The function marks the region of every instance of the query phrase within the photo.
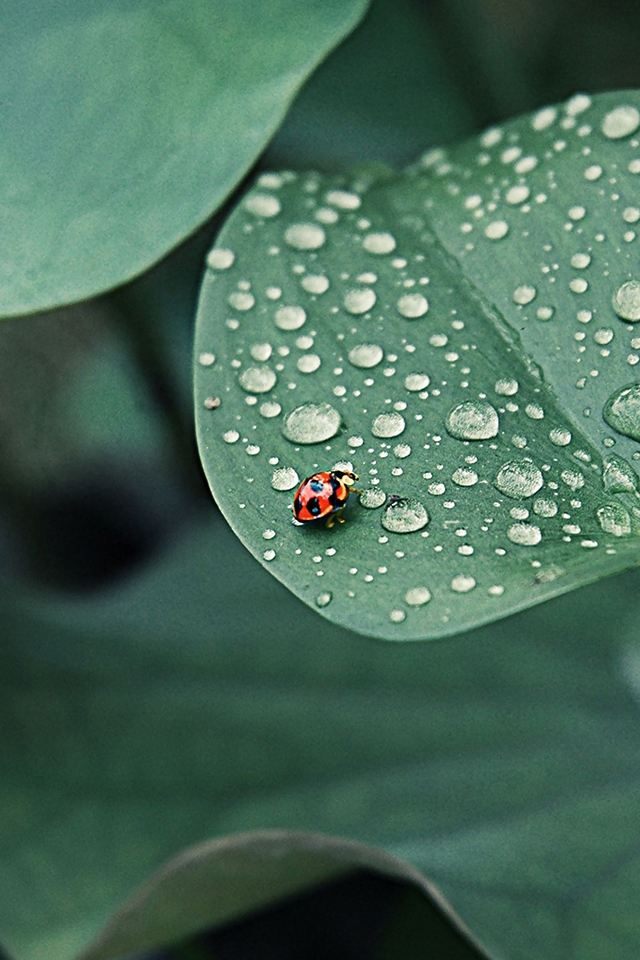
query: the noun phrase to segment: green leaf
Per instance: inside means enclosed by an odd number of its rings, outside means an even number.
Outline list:
[[[640,280],[635,249],[640,163],[638,93],[625,92],[573,99],[511,122],[449,152],[431,150],[418,166],[402,174],[327,180],[317,175],[264,174],[229,220],[209,258],[198,311],[196,405],[201,456],[214,496],[233,528],[251,552],[299,597],[336,622],[368,635],[397,640],[439,637],[492,620],[637,563],[640,508],[638,477],[632,465],[640,435],[640,387],[632,387],[640,340],[634,324],[640,316]],[[365,496],[348,507],[346,527],[328,530],[322,520],[293,527],[290,502],[301,479],[336,466],[359,473]]]
[[[433,915],[425,925],[449,935],[449,942],[459,940],[459,934],[452,930],[452,910],[417,871],[396,858],[370,847],[333,837],[296,832],[264,831],[225,837],[186,851],[156,874],[122,907],[96,939],[81,955],[80,960],[107,960],[159,950],[187,940],[204,931],[229,923],[360,868],[412,883],[432,901]],[[473,960],[479,955],[468,946],[464,956]]]
[[[176,540],[148,570],[97,597],[71,599],[13,588],[5,590],[0,615],[0,920],[3,941],[16,960],[72,960],[143,880],[187,846],[232,833],[268,829],[313,831],[365,842],[401,858],[430,879],[490,955],[509,960],[627,960],[640,954],[640,861],[637,850],[639,717],[638,572],[611,579],[445,644],[372,644],[317,617],[259,567],[217,515]]]
[[[13,0],[4,8],[0,82],[5,92],[0,167],[5,211],[0,249],[0,316],[24,314],[87,298],[129,280],[156,262],[212,214],[240,181],[280,124],[294,95],[317,64],[355,26],[366,10],[367,0],[330,0],[321,4],[299,0],[270,0],[269,4],[242,0],[146,3],[73,0],[50,5]]]

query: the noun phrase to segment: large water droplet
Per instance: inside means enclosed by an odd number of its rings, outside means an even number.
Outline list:
[[[340,414],[329,403],[306,403],[294,409],[284,418],[283,431],[284,436],[293,443],[302,444],[313,444],[323,442],[333,437],[340,430],[341,420]]]
[[[392,497],[386,507],[381,520],[383,527],[391,532],[403,534],[414,532],[423,528],[429,521],[429,515],[423,504],[415,498],[406,498]]]
[[[241,374],[239,380],[241,387],[246,391],[252,393],[264,393],[270,391],[275,384],[277,378],[275,372],[267,366],[257,367],[252,366],[245,369]]]
[[[515,544],[526,546],[532,546],[538,544],[542,538],[541,530],[538,526],[523,522],[510,525],[507,534],[508,538]]]
[[[374,307],[376,300],[376,295],[374,291],[368,288],[358,288],[347,291],[343,301],[345,310],[354,315],[358,315],[366,313]]]
[[[534,495],[543,485],[543,477],[541,472],[535,464],[528,460],[508,461],[500,469],[494,482],[495,487],[504,494],[514,499],[524,499]]]
[[[564,428],[560,428],[552,428],[549,433],[549,437],[552,443],[557,446],[566,446],[570,444],[572,439],[572,436],[570,431]]]
[[[640,441],[640,383],[635,383],[626,386],[614,392],[606,402],[603,412],[604,419],[616,432]]]
[[[427,299],[422,295],[418,293],[412,293],[401,296],[397,303],[397,308],[400,314],[406,318],[411,319],[416,319],[422,317],[428,310],[429,305]]]
[[[490,439],[497,435],[499,428],[499,422],[498,413],[492,405],[485,401],[466,401],[453,408],[446,417],[445,425],[449,434],[456,439],[474,441]]]
[[[425,604],[431,600],[431,592],[426,586],[418,586],[409,589],[405,595],[405,600],[408,605],[413,606],[420,606]]]
[[[360,504],[364,507],[370,509],[375,509],[380,507],[386,502],[386,493],[378,487],[374,487],[363,490],[360,496]]]
[[[271,485],[273,489],[281,491],[287,491],[292,489],[298,485],[300,481],[297,472],[291,466],[275,469],[272,475]]]
[[[314,250],[319,248],[324,244],[326,237],[324,229],[316,224],[308,223],[300,223],[289,226],[285,233],[285,240],[289,246],[301,250]]]
[[[392,252],[396,246],[395,238],[389,232],[374,232],[365,236],[363,242],[363,247],[370,253],[378,255],[384,255]]]
[[[631,280],[622,284],[616,292],[612,301],[613,307],[617,315],[623,320],[635,323],[640,320],[640,281],[636,280]]]
[[[298,329],[305,323],[307,315],[304,309],[299,306],[280,306],[275,313],[275,323],[278,328],[282,330],[289,331]]]
[[[398,436],[404,431],[406,424],[403,416],[395,411],[391,413],[382,413],[377,416],[373,422],[371,429],[373,435],[380,438],[388,438]]]
[[[609,455],[605,461],[603,477],[603,483],[605,491],[610,494],[623,493],[633,493],[637,490],[638,476],[629,464],[622,458],[615,455]]]
[[[382,361],[384,354],[382,348],[376,344],[365,343],[356,345],[349,350],[348,357],[349,361],[355,366],[361,368],[372,368]]]
[[[607,138],[612,139],[619,139],[632,135],[640,124],[640,114],[634,106],[628,105],[621,105],[605,115],[602,122],[602,131]]]
[[[612,502],[604,505],[597,510],[597,517],[601,527],[604,532],[609,533],[617,537],[625,536],[631,534],[631,519],[629,514],[625,507],[621,504]]]

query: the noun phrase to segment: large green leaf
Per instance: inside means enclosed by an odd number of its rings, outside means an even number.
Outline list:
[[[34,0],[4,4],[0,82],[4,91],[0,168],[4,211],[0,251],[0,316],[23,314],[86,298],[126,281],[149,267],[208,218],[239,182],[279,125],[293,96],[317,63],[353,28],[366,10],[367,0],[214,0],[167,0],[138,3],[127,0],[64,0],[44,5]]]
[[[601,960],[628,960],[640,953],[640,868],[637,848],[639,719],[637,688],[639,588],[637,572],[600,583],[449,643],[396,645],[368,642],[315,616],[253,561],[220,518],[201,522],[145,573],[94,599],[70,600],[5,590],[0,617],[0,932],[15,960],[70,960],[149,873],[191,844],[238,831],[272,829],[317,831],[362,841],[399,856],[428,876],[481,943],[502,960]]]
[[[630,386],[639,357],[640,279],[633,226],[640,218],[639,94],[626,92],[572,99],[492,130],[450,152],[431,150],[417,167],[397,176],[360,173],[341,179],[265,173],[229,220],[209,258],[198,313],[196,407],[202,461],[216,500],[240,538],[277,578],[330,619],[366,634],[397,640],[436,637],[486,622],[638,562],[638,477],[628,460],[640,457],[640,386]],[[346,527],[327,530],[322,522],[292,527],[290,502],[300,479],[345,462],[359,474],[366,495],[350,508]]]

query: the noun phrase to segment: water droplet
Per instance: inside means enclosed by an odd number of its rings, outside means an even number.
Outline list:
[[[625,536],[631,534],[631,519],[629,514],[625,507],[621,504],[611,502],[604,505],[597,510],[597,517],[602,530],[617,537]]]
[[[348,357],[351,364],[360,368],[370,368],[374,367],[382,361],[384,354],[382,348],[376,344],[365,343],[356,345],[349,350]]]
[[[243,390],[252,393],[264,393],[270,391],[276,383],[277,378],[275,372],[267,366],[257,367],[252,366],[245,369],[240,376],[239,382]]]
[[[533,129],[537,131],[541,131],[549,127],[555,121],[557,114],[557,110],[553,107],[547,107],[538,111],[534,116],[531,122]]]
[[[292,489],[298,485],[300,480],[296,470],[290,467],[285,467],[274,470],[271,481],[272,488],[279,491],[287,491]]]
[[[518,392],[519,386],[518,381],[514,379],[499,379],[495,384],[494,389],[497,395],[510,396],[514,395]]]
[[[634,133],[640,124],[640,114],[634,106],[628,105],[622,105],[607,113],[603,119],[601,129],[605,136],[610,139],[619,139],[629,136]]]
[[[530,195],[530,189],[524,185],[515,185],[510,188],[505,195],[505,199],[507,203],[514,205],[522,203],[528,199]]]
[[[543,477],[541,472],[535,464],[528,460],[506,462],[500,469],[494,482],[495,487],[504,494],[514,499],[524,499],[534,495],[543,485]]]
[[[206,262],[209,267],[216,270],[225,270],[229,268],[233,265],[235,258],[235,254],[230,250],[222,248],[214,248],[208,254]]]
[[[543,517],[548,518],[555,516],[558,511],[558,506],[554,501],[543,498],[537,498],[533,504],[533,509],[536,514]]]
[[[429,602],[431,598],[431,593],[429,589],[423,586],[418,586],[409,589],[405,595],[405,600],[408,605],[413,606],[420,606]]]
[[[363,247],[370,253],[378,255],[384,255],[393,252],[396,246],[395,238],[389,232],[374,232],[366,235],[363,240]]]
[[[320,295],[324,293],[328,290],[330,284],[328,278],[322,275],[309,274],[302,279],[301,284],[306,291],[310,293]]]
[[[584,253],[575,253],[571,258],[570,262],[572,267],[576,269],[586,269],[591,262],[591,255]]]
[[[198,360],[201,365],[207,367],[212,365],[215,361],[215,354],[207,352],[204,352],[199,355]]]
[[[525,413],[530,419],[536,420],[540,420],[544,418],[544,409],[538,404],[534,403],[526,404]]]
[[[603,483],[605,491],[610,494],[623,493],[634,493],[637,489],[638,479],[637,475],[631,466],[622,458],[615,455],[610,455],[605,461],[605,466],[603,476]]]
[[[262,533],[263,539],[268,540],[273,539],[276,535],[276,531],[272,529],[267,529]]]
[[[204,405],[206,409],[211,410],[217,409],[221,404],[221,398],[219,397],[207,396],[204,401]]]
[[[235,291],[229,295],[228,300],[230,306],[239,311],[248,311],[255,305],[255,297],[250,292]]]
[[[272,561],[276,556],[276,551],[272,549],[268,549],[263,552],[263,559],[266,561]]]
[[[564,483],[574,491],[584,486],[585,480],[583,475],[580,471],[567,469],[561,472],[561,478]]]
[[[640,383],[633,383],[614,392],[609,398],[604,406],[603,415],[605,421],[617,432],[640,441]]]
[[[366,288],[359,288],[348,291],[345,296],[343,303],[345,310],[354,315],[358,315],[366,313],[373,308],[376,302],[376,295],[373,290]]]
[[[395,446],[393,451],[395,456],[401,459],[408,457],[411,453],[411,446],[406,443],[402,443]]]
[[[298,329],[305,323],[307,316],[306,312],[301,306],[280,306],[275,313],[275,323],[278,328],[282,330],[289,331]]]
[[[475,579],[471,576],[462,574],[454,577],[451,582],[451,590],[457,593],[467,593],[474,589],[476,585]]]
[[[262,416],[268,419],[273,418],[279,415],[282,409],[279,403],[271,401],[267,401],[260,405],[259,411]]]
[[[414,392],[425,390],[429,386],[430,380],[429,375],[418,373],[408,374],[403,384],[407,390]]]
[[[492,240],[497,240],[501,239],[507,235],[509,228],[508,224],[505,221],[502,220],[498,221],[494,221],[488,224],[484,231],[486,237]]]
[[[386,493],[378,487],[373,487],[363,490],[360,496],[359,501],[362,506],[369,509],[375,509],[380,507],[386,502]]]
[[[542,538],[542,533],[539,527],[535,525],[521,522],[513,524],[508,529],[507,534],[508,538],[515,544],[526,546],[532,546],[538,544]]]
[[[332,593],[328,591],[319,594],[316,598],[316,604],[319,608],[323,608],[327,606],[331,602],[332,598]]]
[[[453,482],[460,486],[467,487],[475,485],[478,481],[478,474],[473,470],[469,468],[459,468],[453,473],[452,478]]]
[[[244,205],[247,210],[256,216],[267,218],[275,217],[281,211],[281,204],[277,197],[270,194],[252,193],[246,199]]]
[[[398,436],[404,431],[406,424],[403,416],[397,412],[387,413],[386,412],[378,415],[374,420],[371,429],[373,435],[380,438],[388,438]]]
[[[381,521],[383,527],[391,532],[402,534],[414,532],[423,528],[429,521],[429,515],[423,504],[415,498],[408,498],[392,497],[385,508]]]
[[[429,305],[427,299],[422,295],[418,293],[412,293],[401,296],[397,303],[397,308],[400,314],[406,318],[411,319],[415,319],[423,316],[428,310]]]
[[[612,301],[613,307],[617,315],[622,319],[631,322],[637,322],[640,318],[640,281],[636,280],[630,280],[621,285],[615,294]]]
[[[314,250],[323,246],[326,236],[324,229],[316,224],[308,223],[300,223],[289,226],[285,232],[285,240],[289,246],[295,249],[304,250]]]
[[[225,442],[230,444],[239,441],[239,434],[237,430],[230,429],[223,434],[223,438]]]
[[[321,365],[321,360],[318,355],[309,353],[304,355],[297,360],[297,367],[302,373],[309,374],[315,372]]]
[[[311,444],[323,442],[333,437],[340,430],[341,420],[340,414],[329,403],[307,403],[297,407],[285,417],[283,427],[283,435],[293,443],[304,444]]]
[[[361,199],[357,194],[350,191],[342,190],[332,190],[326,194],[326,201],[331,204],[341,209],[348,210],[354,210],[359,208],[361,204]]]
[[[550,430],[549,434],[549,438],[554,445],[559,446],[566,446],[570,444],[572,439],[572,436],[570,431],[564,428],[557,427]]]
[[[406,612],[400,609],[393,609],[389,615],[391,621],[395,623],[403,622],[406,618]]]
[[[462,402],[452,409],[446,417],[445,425],[449,434],[457,439],[474,441],[490,439],[497,435],[499,428],[499,420],[497,412],[491,404],[485,401],[474,401]]]
[[[537,294],[537,291],[535,287],[528,285],[521,285],[514,290],[513,295],[513,299],[516,304],[525,305],[533,301]]]

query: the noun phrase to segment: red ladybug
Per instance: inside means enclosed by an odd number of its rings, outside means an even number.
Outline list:
[[[346,505],[350,492],[361,493],[352,486],[360,478],[354,473],[349,471],[333,470],[329,472],[319,472],[303,480],[295,494],[293,504],[293,513],[296,520],[303,523],[315,521],[323,517],[327,517],[327,526],[332,527],[336,520],[343,523],[342,513]]]

